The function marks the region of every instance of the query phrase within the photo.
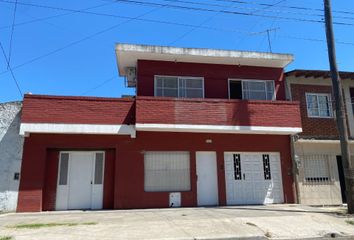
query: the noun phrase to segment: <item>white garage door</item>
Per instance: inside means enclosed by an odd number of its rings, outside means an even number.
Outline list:
[[[279,153],[254,153],[226,152],[224,155],[225,167],[226,189],[227,205],[260,204],[283,203],[283,193],[281,173],[280,158]]]

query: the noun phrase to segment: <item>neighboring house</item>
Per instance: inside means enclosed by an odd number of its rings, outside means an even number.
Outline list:
[[[128,86],[136,87],[137,97],[110,98],[25,95],[24,100],[20,133],[25,136],[22,170],[18,206],[18,212],[30,211],[80,209],[120,209],[137,208],[249,204],[294,203],[295,196],[290,143],[290,136],[302,132],[299,102],[286,101],[285,85],[283,68],[293,60],[292,55],[207,49],[198,49],[137,45],[118,44],[116,48],[119,74],[126,77]]]
[[[344,177],[341,158],[339,139],[336,123],[330,75],[330,71],[306,70],[294,70],[286,73],[286,79],[289,96],[291,100],[300,102],[302,124],[303,132],[299,134],[294,144],[294,150],[298,164],[298,196],[300,204],[321,205],[332,205],[345,203],[345,188]],[[352,100],[354,96],[354,72],[340,72],[344,91],[344,98],[345,98],[349,132],[351,138],[354,138],[354,125]],[[350,139],[350,146],[352,154],[354,155],[354,142]]]
[[[0,211],[16,211],[19,183],[23,142],[23,136],[19,136],[20,122],[20,114],[22,103],[18,102],[0,103]]]

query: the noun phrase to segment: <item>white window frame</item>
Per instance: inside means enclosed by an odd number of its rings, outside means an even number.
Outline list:
[[[180,97],[179,79],[183,78],[184,80],[185,78],[192,79],[197,79],[202,80],[202,98],[205,98],[204,77],[199,77],[181,76],[163,75],[155,75],[154,78],[154,96],[157,97],[156,95],[157,91],[157,78],[160,77],[166,77],[177,78],[177,88],[178,94],[177,92],[178,97],[176,98],[183,98],[194,99],[192,98],[184,97]],[[160,96],[158,97],[162,97],[164,96]]]
[[[333,111],[331,102],[332,102],[331,98],[331,94],[327,93],[318,93],[306,92],[305,94],[306,108],[307,112],[307,116],[310,118],[333,118]],[[329,116],[324,116],[316,115],[318,116],[312,115],[310,115],[309,107],[307,99],[308,95],[316,95],[317,97],[317,106],[318,104],[318,96],[327,96],[328,100],[329,112]]]
[[[242,99],[245,100],[254,100],[258,101],[255,99],[246,99],[244,98],[243,89],[243,82],[263,82],[265,83],[271,81],[273,84],[273,94],[272,99],[268,100],[267,99],[261,100],[259,101],[275,101],[276,99],[275,82],[274,80],[267,80],[249,79],[238,79],[230,78],[232,79],[228,79],[228,97],[230,100],[230,82],[232,81],[236,81],[241,82]],[[268,92],[266,88],[266,97]],[[267,87],[267,83],[265,86]]]
[[[192,186],[191,169],[191,157],[190,152],[186,151],[146,151],[144,154],[144,191],[147,192],[188,192],[192,190]],[[150,190],[146,189],[146,167],[146,163],[145,154],[148,153],[155,153],[153,154],[160,153],[164,154],[169,153],[169,154],[178,153],[185,153],[189,155],[188,161],[189,165],[188,167],[189,169],[189,185],[187,190],[187,188],[183,190],[176,189],[164,190]]]

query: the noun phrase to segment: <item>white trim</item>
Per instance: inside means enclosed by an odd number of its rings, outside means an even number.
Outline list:
[[[202,98],[205,98],[205,92],[204,81],[204,77],[200,77],[184,76],[165,75],[154,75],[154,96],[157,97],[165,97],[163,96],[156,96],[156,92],[157,87],[156,83],[157,77],[176,78],[177,78],[177,88],[178,94],[177,98],[183,98],[179,96],[181,95],[180,94],[179,79],[182,78],[194,79],[198,79],[202,80]],[[182,97],[185,98],[189,98],[187,97]],[[168,97],[167,95],[166,97]]]
[[[338,144],[341,142],[338,140],[333,140],[317,139],[299,139],[294,143],[315,143],[332,144]],[[349,140],[349,144],[354,144],[354,140]]]
[[[293,61],[293,55],[287,54],[280,54],[260,52],[239,51],[199,48],[184,48],[161,46],[130,44],[116,44],[115,50],[116,54],[119,73],[122,76],[126,76],[127,72],[126,71],[127,67],[136,67],[138,59],[163,61],[178,62],[204,63],[215,64],[224,64],[236,66],[242,65],[245,66],[253,66],[270,67],[283,68]]]
[[[305,92],[305,99],[306,103],[307,117],[310,118],[326,118],[328,119],[333,118],[333,111],[332,107],[331,94],[327,93],[319,93],[309,92]],[[318,104],[318,96],[326,96],[328,100],[329,112],[330,116],[319,116],[321,115],[315,116],[311,116],[309,113],[308,101],[307,100],[308,95],[316,95],[317,97],[317,106]],[[320,111],[319,107],[318,106],[318,111]]]
[[[114,125],[92,124],[72,124],[50,123],[21,123],[20,130],[19,134],[23,136],[28,135],[28,133],[46,133],[69,134],[110,134],[127,135],[131,135],[132,138],[135,138],[135,132],[134,125]]]
[[[292,127],[276,127],[254,126],[239,126],[217,125],[201,125],[179,124],[136,124],[136,131],[146,131],[169,132],[193,132],[200,133],[198,132],[213,133],[226,133],[249,134],[268,134],[285,135],[294,134],[302,132],[302,128]]]
[[[273,83],[273,95],[271,100],[265,99],[263,100],[270,101],[275,101],[276,99],[275,85],[275,81],[273,80],[268,80],[250,79],[246,79],[232,78],[228,78],[228,98],[231,99],[230,96],[230,82],[233,81],[240,81],[241,83],[242,99],[244,99],[243,95],[243,83],[244,81],[251,82],[251,81],[256,82],[264,82],[264,83],[268,81],[272,81]],[[265,83],[265,87],[267,88],[267,86]],[[266,97],[267,95],[267,90],[266,92]],[[247,100],[251,100],[253,99],[249,99]]]

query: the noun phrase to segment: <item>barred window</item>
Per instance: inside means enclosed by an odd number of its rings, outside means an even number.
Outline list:
[[[302,157],[304,165],[304,177],[306,182],[325,182],[330,181],[329,160],[329,155],[307,155]]]
[[[188,191],[191,189],[190,178],[190,157],[189,152],[146,152],[144,156],[144,187],[145,191],[149,192],[176,191]]]

